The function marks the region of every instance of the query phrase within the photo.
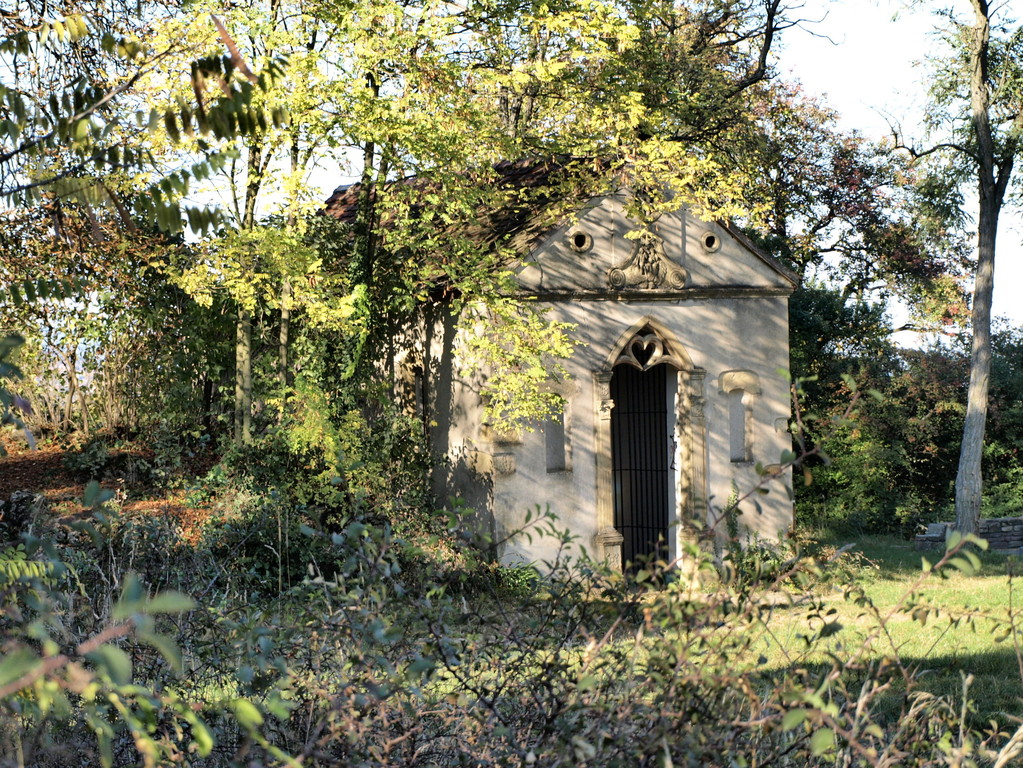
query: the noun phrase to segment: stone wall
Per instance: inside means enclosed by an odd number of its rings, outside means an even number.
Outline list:
[[[980,519],[978,526],[978,535],[988,541],[990,551],[1006,554],[1023,554],[1023,517],[1012,517],[1008,518],[1000,518]],[[944,548],[948,530],[952,528],[953,522],[928,524],[926,531],[915,537],[916,549]]]

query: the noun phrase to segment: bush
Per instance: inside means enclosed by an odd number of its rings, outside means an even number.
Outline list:
[[[110,460],[110,451],[103,437],[91,437],[78,451],[65,453],[63,463],[68,470],[88,480],[101,478]]]
[[[798,522],[817,530],[840,530],[865,533],[899,533],[910,536],[926,523],[951,519],[969,373],[969,339],[922,348],[868,352],[842,360],[846,369],[856,372],[860,391],[875,390],[881,397],[861,399],[853,420],[841,417],[856,389],[849,385],[826,388],[816,381],[807,389],[805,407],[821,418],[809,419],[811,430],[819,425],[822,435],[813,435],[829,459],[813,467],[813,483],[796,487]],[[988,516],[1010,516],[1023,513],[1023,413],[1020,392],[1023,329],[1002,326],[994,330],[990,400],[984,451],[985,494],[982,513]],[[820,381],[837,381],[837,375]],[[830,416],[841,422],[836,428]]]
[[[254,492],[245,508],[264,515],[222,523],[218,535],[188,551],[170,547],[174,532],[106,509],[93,487],[94,514],[74,536],[58,529],[0,554],[0,729],[0,765],[196,765],[421,766],[587,765],[592,766],[733,765],[963,765],[1009,755],[1011,744],[999,730],[976,732],[963,706],[919,690],[917,673],[896,656],[870,663],[863,651],[890,621],[926,621],[921,603],[907,598],[890,613],[871,605],[849,573],[822,563],[836,554],[822,550],[815,561],[752,546],[726,556],[743,576],[740,590],[721,583],[713,556],[692,543],[684,548],[685,570],[669,571],[653,562],[633,576],[611,573],[602,564],[558,557],[542,570],[501,568],[457,545],[463,559],[401,539],[390,524],[350,518],[333,533],[298,527],[291,551],[308,557],[303,578],[266,553],[283,540],[285,508]],[[827,640],[840,629],[828,602],[843,593],[877,621],[861,644],[833,645]],[[784,648],[784,663],[769,662],[761,649],[779,617],[790,616],[798,636]],[[970,568],[976,557],[955,540],[935,569]],[[970,616],[1000,635],[1013,632],[1013,616]],[[461,522],[451,518],[445,541],[454,541]],[[825,579],[841,585],[841,593],[816,588]]]

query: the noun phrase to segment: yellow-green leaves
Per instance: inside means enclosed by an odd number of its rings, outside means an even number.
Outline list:
[[[115,685],[120,686],[128,685],[132,680],[132,667],[130,657],[120,648],[111,644],[105,644],[87,654],[86,658],[93,664],[98,673]]]
[[[243,698],[239,698],[231,701],[231,707],[239,724],[248,731],[257,731],[263,722],[263,717],[259,710],[248,700]]]
[[[195,605],[192,599],[182,593],[170,590],[159,593],[151,598],[145,592],[138,578],[133,574],[129,574],[126,578],[121,597],[114,609],[112,617],[115,621],[119,621],[142,615],[172,614],[185,612],[192,609]]]
[[[18,680],[37,669],[42,662],[38,655],[27,647],[21,647],[4,654],[0,662],[0,689]]]
[[[278,303],[279,299],[279,281],[284,277],[294,278],[296,287],[293,302],[302,303],[315,299],[316,276],[319,270],[319,263],[315,251],[303,242],[302,231],[298,228],[259,227],[252,229],[234,230],[218,238],[204,241],[197,259],[171,269],[174,281],[200,304],[210,307],[217,292],[252,310],[260,302]],[[343,306],[339,311],[344,314]]]
[[[79,40],[90,34],[89,26],[85,17],[81,15],[73,14],[67,16],[60,20],[55,20],[41,23],[38,28],[38,44],[44,47],[51,36],[59,43],[71,42]]]
[[[810,739],[810,746],[811,750],[814,755],[822,756],[834,751],[836,746],[836,739],[834,731],[830,728],[819,728],[815,730]]]
[[[558,390],[568,378],[562,362],[574,352],[575,344],[569,335],[574,325],[547,320],[544,312],[535,307],[492,296],[488,301],[468,306],[467,313],[477,318],[464,335],[464,352],[460,360],[464,374],[481,376],[487,422],[498,432],[530,425],[561,413],[565,402]]]

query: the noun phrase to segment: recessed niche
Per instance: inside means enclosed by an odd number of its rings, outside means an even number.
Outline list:
[[[715,233],[711,231],[705,231],[700,237],[701,244],[704,250],[709,253],[715,252],[719,250],[721,245],[721,238]]]
[[[570,248],[577,253],[583,253],[590,250],[593,244],[593,239],[589,234],[581,230],[574,230],[568,234],[568,240]]]

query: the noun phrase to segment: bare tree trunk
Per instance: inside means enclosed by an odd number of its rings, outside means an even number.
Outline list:
[[[236,445],[245,445],[251,443],[251,417],[252,385],[251,354],[252,336],[251,313],[248,309],[240,306],[238,310],[236,345],[235,407],[234,416],[234,441]]]
[[[91,430],[91,421],[89,413],[89,406],[86,391],[84,387],[79,387],[78,392],[78,396],[83,435],[90,436]]]
[[[77,365],[77,349],[72,348],[69,354],[65,355],[58,348],[57,352],[65,366],[67,373],[68,388],[61,421],[61,429],[71,432],[73,428],[73,412],[78,388]]]
[[[292,286],[290,277],[286,272],[282,280],[280,295],[280,323],[278,343],[278,376],[281,387],[286,390],[290,386],[289,355]],[[298,170],[300,160],[297,137],[293,136],[290,151],[290,168],[293,179]],[[297,224],[294,200],[289,207],[288,220],[288,228],[294,230]],[[281,412],[283,418],[284,409]]]
[[[77,382],[73,376],[68,383],[68,390],[61,419],[61,429],[66,432],[70,433],[73,429],[73,406],[77,389]]]
[[[991,124],[989,79],[990,11],[988,0],[971,0],[975,15],[970,52],[971,126],[977,144],[976,155],[979,200],[977,265],[975,275],[972,315],[972,352],[967,407],[956,482],[956,529],[964,533],[975,533],[978,527],[982,496],[982,457],[986,423],[991,362],[991,312],[998,219],[1014,163],[1014,147],[1011,141],[998,158]]]
[[[372,141],[367,141],[363,147],[363,163],[360,192],[355,223],[355,232],[357,252],[362,269],[361,281],[372,284],[373,279],[376,239],[374,234],[375,220],[376,182],[382,183],[386,180],[378,175],[374,178],[376,155],[376,144]],[[366,85],[374,98],[379,97],[379,86],[373,73],[366,73]]]
[[[289,368],[289,342],[291,313],[290,304],[292,291],[290,278],[285,276],[282,282],[280,294],[280,323],[278,343],[278,374],[280,385],[285,390],[290,384]]]
[[[252,311],[239,303],[237,316],[236,333],[236,360],[234,422],[234,441],[236,445],[245,445],[251,443],[252,388]],[[255,225],[256,203],[262,180],[262,152],[260,146],[254,141],[248,145],[247,163],[246,192],[242,225],[242,229],[252,229]],[[250,263],[250,269],[255,267]]]
[[[991,312],[995,248],[998,213],[990,204],[985,205],[982,194],[978,239],[978,261],[975,280],[972,314],[972,326],[973,334],[967,407],[956,482],[956,529],[964,533],[975,533],[978,526],[982,495],[982,456],[988,406],[988,395],[991,365]]]

